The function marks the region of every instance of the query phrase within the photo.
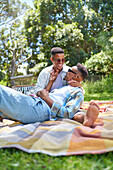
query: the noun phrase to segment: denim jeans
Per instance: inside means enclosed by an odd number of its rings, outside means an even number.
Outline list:
[[[45,102],[45,101],[40,98],[36,98],[29,96],[23,94],[17,91],[5,86],[0,85],[0,112],[4,113],[1,116],[4,118],[9,118],[20,121],[20,122],[25,123],[31,123],[40,122],[48,120],[50,120],[50,108]]]

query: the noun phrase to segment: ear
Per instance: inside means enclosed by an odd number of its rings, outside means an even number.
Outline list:
[[[53,58],[51,57],[50,58],[50,59],[53,63]]]
[[[84,81],[83,80],[82,76],[81,78],[80,76],[80,82]]]

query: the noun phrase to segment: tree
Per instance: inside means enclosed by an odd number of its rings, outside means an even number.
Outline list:
[[[45,57],[49,57],[48,56],[50,57],[50,51],[53,46],[59,46],[64,49],[66,57],[66,61],[67,61],[69,65],[73,65],[78,63],[78,61],[81,62],[79,61],[83,62],[83,59],[81,55],[79,54],[83,51],[81,51],[81,46],[83,39],[83,34],[82,34],[80,29],[77,28],[77,23],[67,24],[62,23],[64,22],[59,21],[55,24],[57,25],[52,25],[46,26],[46,30],[44,35],[43,33],[43,48],[41,48],[41,49],[44,54],[44,50],[48,47],[47,51],[46,52],[47,56],[45,54]]]
[[[106,32],[104,31],[100,33],[97,39],[97,43],[100,47],[101,45],[101,51],[99,53],[92,55],[90,59],[85,62],[85,64],[88,69],[90,73],[99,74],[104,74],[108,73],[107,74],[111,72],[113,73],[113,35],[112,37],[113,33],[113,30],[112,30],[108,32]]]
[[[22,63],[23,59],[25,61],[26,58],[29,58],[29,53],[27,44],[27,40],[25,36],[24,27],[22,26],[22,22],[20,22],[20,18],[17,17],[21,14],[22,9],[25,13],[25,9],[29,8],[25,4],[21,4],[20,1],[16,1],[10,0],[12,1],[7,0],[3,0],[1,6],[2,8],[0,18],[1,22],[0,38],[1,36],[0,45],[0,54],[1,58],[0,63],[0,69],[2,73],[4,71],[9,84],[10,78],[10,77],[15,75],[18,74],[17,71],[18,66]],[[12,81],[10,86],[14,85]],[[12,22],[9,22],[10,21]]]
[[[83,0],[70,0],[45,0],[35,0],[34,5],[36,9],[33,11],[31,11],[31,13],[28,17],[25,24],[26,28],[26,33],[28,40],[30,48],[32,48],[36,54],[34,58],[35,62],[37,57],[38,64],[40,61],[38,57],[38,56],[42,51],[44,55],[44,61],[47,61],[50,65],[50,62],[48,62],[48,58],[51,46],[52,47],[58,45],[64,48],[68,56],[71,55],[68,58],[70,65],[72,65],[76,64],[75,56],[74,58],[72,54],[76,54],[77,62],[79,62],[83,63],[93,55],[97,56],[96,54],[100,53],[102,49],[104,53],[104,51],[103,47],[99,42],[98,44],[98,40],[102,32],[106,32],[109,34],[112,29],[112,21],[113,15],[112,11],[113,5],[113,0],[105,1],[107,0],[99,0],[101,1],[93,0],[89,1]],[[70,42],[68,38],[69,37],[73,38],[69,35],[71,34],[70,29],[69,30],[68,35],[63,37],[63,33],[58,34],[58,40],[57,42],[56,34],[60,29],[59,24],[58,26],[59,21],[63,23],[64,29],[69,23],[72,27],[73,29],[73,23],[77,23],[77,29],[81,30],[81,32],[83,36],[83,41],[79,43],[79,49],[74,43],[75,47],[70,39]],[[67,41],[69,43],[69,45],[65,45]]]
[[[0,24],[1,22],[0,26],[4,26],[3,25],[12,21],[24,13],[26,13],[24,12],[30,8],[26,3],[22,3],[18,0],[17,1],[13,0],[2,0],[0,3]]]
[[[25,36],[24,30],[19,30],[20,24],[13,23],[12,25],[11,23],[11,27],[6,29],[7,28],[2,29],[2,31],[0,33],[1,38],[0,45],[0,55],[2,59],[1,64],[1,69],[2,71],[5,70],[6,76],[6,77],[8,80],[9,81],[12,76],[18,75],[17,70],[20,64],[22,64],[23,61],[25,61],[25,59],[30,57],[30,54],[29,49],[27,45],[27,40]],[[12,85],[14,85],[13,83]]]
[[[42,1],[37,0],[33,2],[36,9],[35,11],[31,11],[31,15],[28,15],[28,18],[25,23],[26,31],[28,39],[29,46],[35,51],[36,51],[37,56],[35,54],[34,57],[35,62],[37,57],[37,59],[38,64],[40,61],[40,57],[38,57],[40,53],[44,53],[44,61],[48,62],[48,64],[50,64],[49,60],[50,56],[50,51],[53,46],[58,46],[62,47],[65,51],[66,52],[67,60],[70,65],[75,64],[79,61],[84,62],[82,61],[86,61],[84,59],[87,55],[82,47],[83,35],[78,27],[77,23],[76,22],[72,22],[71,18],[68,16],[70,13],[68,8],[69,4],[67,3],[71,2],[66,0],[61,1],[59,0],[55,1],[51,0],[52,1],[46,0],[48,1],[40,0]],[[68,56],[70,55],[71,57]]]

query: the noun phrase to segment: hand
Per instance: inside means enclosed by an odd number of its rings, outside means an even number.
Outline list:
[[[42,98],[43,100],[44,98],[49,96],[49,92],[45,89],[42,90],[37,92],[38,97]]]
[[[75,80],[71,80],[69,82],[68,80],[68,84],[71,86],[76,87],[81,87],[82,86],[81,83]]]
[[[42,89],[44,90],[38,91],[38,93],[39,97],[43,99],[48,105],[51,109],[53,102],[54,101],[50,98],[49,97],[49,93],[46,89]]]
[[[56,69],[52,71],[50,77],[50,79],[49,80],[53,82],[56,80],[58,73],[58,69]]]

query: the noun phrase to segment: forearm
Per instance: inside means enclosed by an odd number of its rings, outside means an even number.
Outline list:
[[[39,88],[35,90],[36,95],[39,97],[40,97],[38,93],[42,90],[45,89],[45,90],[49,92],[52,86],[52,83],[50,81],[47,86],[43,88],[43,89],[38,87]],[[36,90],[37,90],[37,91],[36,92]]]
[[[59,72],[54,70],[52,73],[51,71],[51,73],[48,84],[47,85],[45,89],[48,91],[50,91],[51,88],[53,84],[57,77],[58,73]]]
[[[54,102],[51,108],[52,116],[54,117],[67,118],[71,118],[69,119],[73,118],[73,117],[80,107],[81,103],[82,102],[78,103],[75,107],[74,106],[72,110],[70,107],[65,106],[61,106],[57,103]]]
[[[52,107],[54,101],[50,98],[48,97],[50,96],[44,96],[42,99],[47,103],[50,108]]]
[[[84,98],[82,93],[78,93],[75,98],[73,98],[68,102],[67,102],[65,106],[62,106],[58,104],[60,103],[53,102],[52,109],[51,107],[52,116],[55,117],[68,118],[72,118],[76,112],[77,112],[80,107],[82,103]]]
[[[53,81],[49,81],[46,87],[44,88],[49,92],[53,84]]]

